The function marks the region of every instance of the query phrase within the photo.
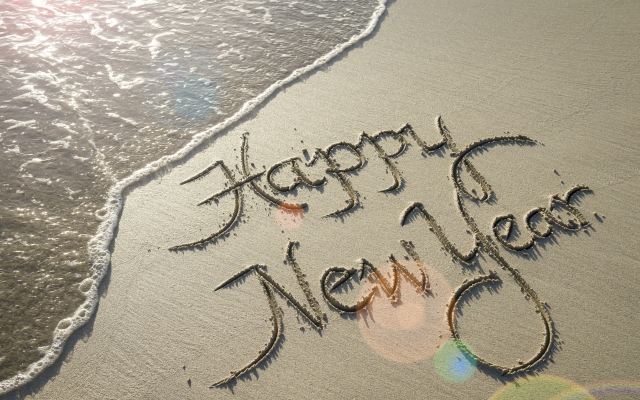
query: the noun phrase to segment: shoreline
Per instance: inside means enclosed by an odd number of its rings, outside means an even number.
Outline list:
[[[411,202],[420,201],[453,243],[464,249],[471,243],[465,222],[455,210],[450,150],[426,153],[412,141],[403,156],[392,160],[404,182],[400,191],[379,192],[394,185],[392,168],[378,157],[373,146],[362,148],[368,164],[355,172],[344,171],[356,193],[352,197],[341,179],[331,179],[321,191],[311,185],[277,197],[309,203],[297,228],[288,230],[278,222],[275,208],[254,192],[243,189],[242,216],[220,240],[198,249],[170,252],[170,247],[205,237],[235,209],[229,196],[198,208],[197,203],[226,188],[220,171],[188,185],[179,184],[221,158],[236,176],[241,168],[243,132],[249,132],[248,156],[258,172],[294,156],[308,161],[303,149],[328,149],[332,143],[356,143],[360,132],[394,131],[408,122],[428,144],[439,140],[432,119],[441,114],[458,149],[488,137],[525,135],[539,143],[534,146],[494,147],[470,157],[495,194],[486,206],[470,200],[465,205],[485,236],[498,216],[513,214],[522,235],[521,219],[537,207],[552,209],[550,196],[565,193],[576,184],[587,184],[594,193],[579,198],[578,206],[589,225],[574,233],[558,224],[550,238],[539,238],[542,245],[522,253],[499,247],[549,309],[554,329],[553,361],[535,365],[533,371],[566,379],[583,388],[604,380],[633,382],[638,360],[617,357],[640,346],[633,334],[639,323],[628,300],[640,283],[634,276],[633,260],[639,258],[631,235],[620,237],[619,231],[639,232],[640,221],[630,216],[640,191],[635,151],[640,147],[634,133],[640,125],[632,107],[638,100],[639,75],[614,56],[629,50],[634,36],[627,32],[614,47],[606,38],[613,26],[631,27],[623,17],[638,11],[632,3],[592,8],[579,15],[556,4],[554,20],[521,21],[514,9],[508,17],[495,14],[499,3],[469,12],[443,3],[430,5],[409,1],[393,3],[373,40],[351,49],[325,70],[316,70],[278,93],[248,115],[164,170],[132,184],[117,227],[108,292],[92,320],[88,341],[77,340],[55,375],[27,395],[51,399],[68,393],[78,397],[229,397],[236,393],[248,397],[315,395],[323,398],[342,393],[357,397],[400,394],[408,396],[431,391],[444,395],[486,398],[514,380],[482,367],[461,383],[445,380],[431,357],[416,363],[399,363],[382,358],[364,339],[353,318],[336,312],[321,296],[320,278],[328,266],[355,267],[362,257],[378,267],[404,254],[398,240],[411,240],[422,261],[440,273],[453,289],[495,269],[503,283],[489,289],[476,288],[459,307],[459,334],[477,352],[498,363],[524,363],[540,343],[539,317],[509,276],[485,255],[465,265],[457,262],[423,221],[400,225],[401,214]],[[316,331],[279,294],[274,297],[282,312],[284,338],[257,368],[222,390],[207,388],[256,354],[269,336],[269,305],[255,277],[214,293],[214,287],[250,265],[264,264],[275,282],[282,282],[297,300],[306,298],[286,260],[286,245],[297,241],[296,259],[326,318],[326,330]],[[545,6],[523,5],[523,15],[550,12]],[[347,200],[358,201],[354,209],[331,217]],[[462,178],[468,187],[483,191],[468,176]],[[613,60],[617,70],[601,66],[604,59]],[[345,150],[339,164],[354,163]],[[281,186],[292,180],[284,171]],[[311,167],[309,176],[324,176]],[[493,246],[502,246],[496,233]],[[558,211],[554,217],[571,218]]]
[[[93,273],[91,278],[87,278],[79,285],[79,289],[88,299],[77,308],[72,317],[68,317],[58,322],[51,345],[41,359],[31,364],[27,371],[0,382],[0,395],[9,393],[27,384],[56,362],[64,349],[66,343],[73,334],[89,321],[97,308],[99,287],[110,265],[110,248],[113,242],[114,232],[117,228],[123,205],[123,193],[128,187],[151,177],[166,168],[188,156],[205,142],[241,120],[279,91],[309,73],[326,64],[371,34],[376,28],[381,17],[385,11],[387,0],[378,0],[379,4],[372,16],[366,29],[359,34],[354,36],[348,41],[338,45],[328,53],[306,66],[293,71],[289,76],[272,84],[262,93],[242,106],[240,110],[222,122],[193,136],[192,140],[174,154],[164,156],[140,169],[118,182],[109,189],[105,206],[96,212],[96,217],[104,221],[99,227],[96,235],[89,240],[88,244]]]

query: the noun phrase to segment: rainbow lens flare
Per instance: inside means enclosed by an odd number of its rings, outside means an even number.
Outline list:
[[[444,344],[437,352],[434,357],[436,372],[445,380],[449,382],[458,383],[464,382],[471,378],[476,370],[477,362],[473,357],[462,349],[461,345],[464,345],[468,350],[472,351],[471,347],[467,344],[459,340],[451,339]]]
[[[574,382],[564,378],[548,375],[542,375],[534,377],[527,377],[518,379],[508,384],[496,392],[490,399],[491,400],[529,399],[534,400],[542,399],[569,400],[595,399],[588,390]]]

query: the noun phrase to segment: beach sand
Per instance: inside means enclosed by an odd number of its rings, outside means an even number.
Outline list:
[[[582,2],[465,2],[405,0],[391,2],[374,34],[326,66],[285,87],[239,123],[211,139],[183,161],[129,189],[113,249],[111,270],[102,284],[102,296],[95,317],[71,339],[60,362],[8,398],[384,398],[487,398],[519,377],[545,388],[553,381],[586,388],[636,385],[640,368],[640,312],[636,304],[640,287],[637,202],[640,197],[640,40],[640,3],[632,1]],[[225,188],[226,180],[219,167],[201,180],[180,184],[220,159],[240,180],[242,136],[248,131],[248,153],[253,172],[260,172],[280,161],[340,142],[358,143],[360,134],[399,129],[407,123],[429,144],[440,140],[436,117],[441,116],[459,150],[485,137],[525,135],[537,143],[488,147],[469,158],[490,184],[493,195],[486,203],[462,200],[480,230],[489,236],[494,218],[512,213],[524,238],[523,216],[536,207],[548,207],[550,197],[582,184],[592,189],[577,195],[575,204],[589,224],[574,232],[559,228],[522,255],[497,244],[500,253],[547,305],[555,336],[549,354],[531,369],[535,374],[504,375],[488,367],[471,368],[465,376],[447,376],[436,353],[449,339],[446,303],[463,282],[495,270],[502,283],[476,287],[458,302],[457,331],[479,357],[509,367],[536,354],[545,336],[541,317],[510,274],[483,249],[469,266],[455,260],[419,215],[401,226],[401,214],[412,202],[420,202],[463,253],[473,245],[469,229],[456,205],[450,148],[424,153],[411,137],[405,152],[393,160],[404,181],[400,191],[382,193],[395,179],[370,144],[362,149],[367,162],[359,171],[346,174],[358,196],[358,207],[337,217],[324,217],[343,207],[349,196],[323,166],[307,170],[315,178],[326,176],[329,182],[319,190],[300,186],[294,194],[273,196],[309,204],[304,213],[282,213],[244,185],[240,220],[222,239],[203,247],[170,252],[168,248],[208,236],[229,218],[235,206],[232,193],[209,205],[196,206],[200,201]],[[375,296],[368,316],[338,313],[323,297],[319,280],[329,267],[356,268],[361,257],[384,270],[391,254],[404,263],[407,254],[399,240],[411,241],[428,270],[434,293],[420,296],[406,279],[400,279],[401,306],[392,308],[384,296]],[[265,264],[269,275],[303,304],[308,304],[286,253],[292,241],[296,262],[326,318],[320,331],[277,293],[274,297],[282,312],[282,335],[273,353],[255,369],[221,388],[208,387],[250,362],[271,338],[271,308],[255,272],[216,292],[215,287],[250,265]],[[337,156],[345,166],[354,163],[354,156],[342,149]],[[276,181],[290,183],[292,174],[284,167]],[[481,191],[465,171],[464,184]],[[398,145],[386,140],[384,146],[390,153]],[[357,284],[344,297],[357,296]]]

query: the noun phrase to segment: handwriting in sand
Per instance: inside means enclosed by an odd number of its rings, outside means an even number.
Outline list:
[[[241,151],[241,177],[237,178],[221,160],[181,183],[186,184],[202,178],[218,168],[222,171],[229,184],[227,188],[201,201],[198,205],[209,204],[231,193],[235,200],[233,213],[220,229],[199,240],[174,246],[171,250],[199,247],[215,242],[234,228],[242,212],[242,190],[247,187],[272,206],[303,210],[308,205],[288,203],[277,198],[277,193],[291,192],[300,185],[315,187],[325,185],[330,178],[337,179],[345,194],[345,206],[326,216],[335,217],[353,210],[359,202],[358,192],[354,189],[347,173],[363,168],[365,160],[362,150],[366,144],[372,145],[392,176],[394,183],[380,191],[392,193],[400,189],[403,183],[402,175],[393,160],[402,155],[411,139],[427,154],[448,148],[453,158],[450,172],[458,211],[471,233],[472,243],[467,249],[461,250],[451,242],[443,229],[421,202],[415,202],[401,212],[401,224],[405,225],[423,219],[432,232],[454,259],[468,265],[483,251],[514,279],[527,298],[531,299],[544,327],[544,333],[540,347],[529,359],[510,366],[497,365],[478,356],[462,342],[456,324],[457,303],[472,287],[502,280],[495,270],[463,282],[453,293],[447,311],[448,326],[453,339],[458,341],[460,348],[479,363],[502,372],[506,375],[528,370],[546,357],[553,343],[553,326],[547,307],[516,268],[512,267],[501,254],[492,237],[510,251],[525,251],[535,246],[536,241],[551,236],[555,227],[565,230],[581,230],[589,224],[572,200],[578,193],[589,190],[588,186],[578,185],[564,193],[550,196],[548,204],[532,209],[522,217],[529,239],[515,244],[511,234],[517,219],[511,214],[496,217],[490,233],[482,232],[467,210],[465,200],[483,204],[494,195],[489,184],[468,158],[472,154],[492,146],[509,144],[524,145],[536,145],[536,141],[525,136],[506,135],[480,140],[461,149],[456,144],[439,116],[435,121],[441,140],[429,145],[419,137],[409,124],[396,131],[384,131],[372,136],[362,133],[358,143],[339,142],[317,150],[308,162],[296,157],[286,159],[263,171],[252,172],[248,158],[248,134],[243,135]],[[382,293],[394,302],[399,274],[404,276],[416,289],[425,294],[430,292],[429,277],[411,241],[400,240],[401,247],[419,267],[418,277],[390,255],[391,274],[390,281],[371,263],[362,258],[354,268],[332,267],[326,270],[320,280],[320,292],[331,308],[339,312],[354,313],[363,308],[370,302],[375,291]],[[257,264],[244,269],[218,286],[218,290],[250,274],[255,275],[261,284],[272,313],[272,330],[270,339],[256,357],[211,386],[216,387],[230,382],[253,370],[262,361],[270,355],[280,339],[282,322],[274,291],[286,298],[296,311],[316,329],[322,330],[324,314],[294,256],[295,241],[287,246],[286,258],[305,296],[307,305],[303,304],[268,274],[266,266]],[[336,292],[352,279],[363,280],[366,276],[373,283],[367,292],[354,304],[344,304]],[[326,165],[326,176],[313,180],[304,170],[317,164],[321,159]],[[290,168],[295,177],[289,185],[278,184],[273,177],[283,168]],[[334,155],[339,151],[348,151],[355,156],[356,162],[349,166],[340,166]],[[466,188],[460,176],[463,169],[481,186],[481,193]],[[399,145],[394,153],[387,153],[379,142],[389,137]],[[566,223],[551,212],[555,209],[563,209],[571,214],[573,219]],[[273,193],[266,192],[256,181],[265,179]]]

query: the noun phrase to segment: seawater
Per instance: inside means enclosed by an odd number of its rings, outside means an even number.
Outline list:
[[[98,302],[98,286],[109,265],[109,249],[122,203],[122,191],[130,184],[185,155],[203,141],[238,120],[283,85],[326,62],[373,31],[385,7],[385,0],[224,0],[220,1],[150,0],[2,0],[0,8],[0,176],[0,395],[27,383],[58,358],[69,335],[89,319]]]

